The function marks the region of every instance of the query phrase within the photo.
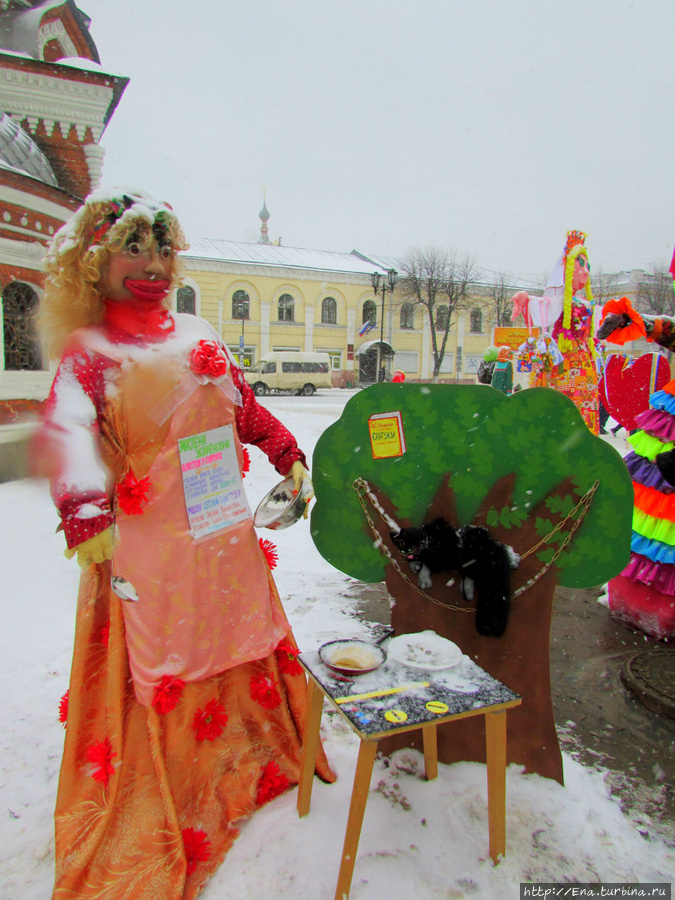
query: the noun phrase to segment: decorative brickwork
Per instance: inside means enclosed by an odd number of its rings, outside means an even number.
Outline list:
[[[0,300],[7,298],[9,331],[3,317],[3,335],[10,335],[0,367],[0,427],[28,424],[38,417],[51,380],[50,370],[38,350],[25,358],[18,353],[12,312],[17,290],[21,298],[25,297],[17,283],[29,284],[40,297],[44,284],[44,253],[48,242],[92,190],[99,186],[104,152],[98,143],[130,79],[58,63],[68,56],[99,63],[99,55],[89,33],[89,19],[72,0],[54,4],[29,4],[21,28],[3,32],[6,52],[0,47],[0,112],[6,140],[7,156],[0,170]],[[22,476],[19,464],[24,429],[8,427],[0,446],[0,481]],[[21,18],[26,4],[18,0],[0,1],[0,10],[10,4]],[[35,306],[35,295],[26,293],[31,302]]]
[[[41,20],[39,31],[39,43],[41,47],[41,57],[44,61],[53,63],[63,58],[72,57],[78,57],[100,63],[100,58],[97,49],[89,33],[85,18],[77,6],[65,2],[61,5],[46,11]]]
[[[0,426],[35,421],[41,415],[45,402],[44,400],[24,399],[15,399],[11,400],[0,400]]]
[[[44,284],[44,273],[36,270],[14,265],[8,265],[0,262],[0,294],[9,283],[13,281],[21,281],[42,288]]]

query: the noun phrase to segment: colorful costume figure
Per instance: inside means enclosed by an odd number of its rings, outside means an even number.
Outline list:
[[[176,279],[176,252],[186,246],[172,209],[139,193],[94,194],[53,240],[42,319],[62,357],[49,398],[39,446],[48,465],[68,550],[83,565],[69,693],[61,700],[66,735],[56,808],[56,898],[158,898],[178,900],[195,897],[236,838],[238,822],[298,781],[306,686],[292,634],[240,488],[246,441],[260,447],[283,476],[292,470],[308,496],[311,488],[303,454],[292,435],[257,400],[213,328],[196,316],[171,314],[163,304]],[[188,491],[207,490],[219,459],[230,460],[231,501],[211,530]],[[127,603],[111,590],[111,576],[123,576],[139,598]],[[322,754],[317,769],[326,781],[334,778]]]
[[[624,459],[632,478],[635,496],[631,543],[631,558],[627,567],[608,583],[609,608],[613,615],[658,639],[674,638],[675,629],[675,379],[650,395],[648,409],[636,416],[637,429],[627,438],[632,450]],[[644,337],[670,350],[675,349],[675,319],[663,316],[638,315],[626,297],[606,303],[599,336],[618,344]]]
[[[492,381],[492,377],[498,356],[498,348],[495,346],[489,346],[484,352],[482,361],[479,365],[477,373],[477,379],[479,383],[484,384],[491,385]]]
[[[544,353],[550,356],[551,364],[548,368],[541,347],[537,348],[542,363],[532,367],[530,386],[550,387],[560,391],[572,399],[590,430],[597,435],[599,431],[597,373],[595,363],[593,310],[590,280],[590,267],[585,242],[586,234],[571,230],[567,235],[565,248],[541,297],[530,296],[524,290],[513,296],[514,307],[512,321],[522,312],[527,327],[540,329],[545,348]]]
[[[533,336],[529,336],[519,347],[517,353],[517,371],[531,373],[530,386],[534,386],[563,362],[563,358],[554,340],[547,334],[537,339]]]
[[[509,347],[501,347],[498,352],[498,356],[493,373],[491,383],[492,387],[508,395],[512,394],[513,388],[513,375],[512,352]]]

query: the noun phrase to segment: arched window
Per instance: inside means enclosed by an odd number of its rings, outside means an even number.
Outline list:
[[[294,302],[293,297],[289,294],[284,294],[279,297],[278,304],[278,321],[294,321]]]
[[[30,285],[16,281],[9,284],[3,292],[4,370],[23,370],[36,371],[42,369],[42,354],[40,344],[35,338],[34,319],[39,303],[38,295]]]
[[[236,290],[232,296],[232,318],[237,319],[249,319],[250,315],[250,299],[248,293],[243,290]]]
[[[473,333],[482,333],[482,311],[479,309],[472,309],[470,317],[470,331]]]
[[[337,318],[337,304],[335,299],[331,297],[327,297],[322,301],[321,316],[321,322],[324,324],[336,324]]]
[[[362,324],[370,323],[375,325],[377,321],[377,308],[375,302],[371,300],[366,300],[363,305],[362,316]]]
[[[406,303],[402,305],[400,315],[400,329],[414,329],[414,308],[412,304]]]
[[[436,321],[435,325],[436,329],[444,332],[448,329],[449,315],[449,307],[446,305],[441,305],[437,307],[436,314]]]
[[[196,298],[195,291],[190,286],[182,286],[177,290],[176,303],[177,312],[195,315],[196,311]]]

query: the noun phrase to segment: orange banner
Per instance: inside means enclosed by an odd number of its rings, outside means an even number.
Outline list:
[[[507,346],[516,351],[531,333],[538,337],[539,331],[538,327],[530,330],[526,327],[496,327],[494,331],[494,337],[493,342],[496,347]]]

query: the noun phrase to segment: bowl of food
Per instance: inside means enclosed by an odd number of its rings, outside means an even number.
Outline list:
[[[253,520],[255,527],[263,527],[273,530],[280,530],[288,527],[296,522],[303,514],[306,507],[306,503],[302,495],[302,491],[295,491],[294,478],[288,477],[278,484],[265,496],[256,509]]]
[[[339,639],[323,644],[318,651],[321,661],[330,669],[341,674],[352,676],[369,673],[380,667],[387,660],[387,655],[383,649],[376,644],[361,639]]]

